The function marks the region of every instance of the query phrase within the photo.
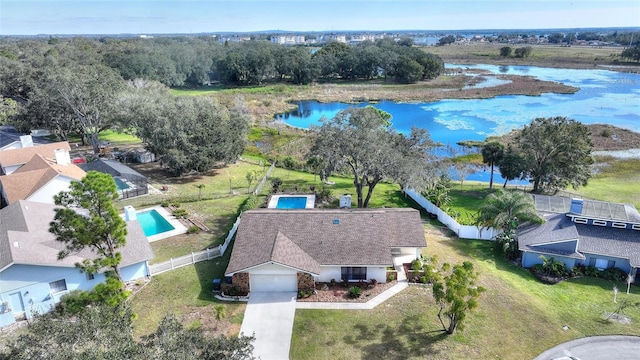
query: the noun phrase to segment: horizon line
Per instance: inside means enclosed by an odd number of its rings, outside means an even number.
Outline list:
[[[162,33],[137,33],[133,32],[117,33],[51,33],[29,34],[0,34],[3,37],[8,37],[15,36],[20,37],[59,36],[82,36],[129,35],[198,35],[221,34],[232,34],[281,33],[300,33],[302,34],[309,33],[377,33],[410,32],[433,32],[437,33],[456,32],[489,31],[497,32],[512,31],[536,31],[559,30],[567,30],[616,29],[635,29],[640,30],[640,26],[612,26],[610,27],[565,27],[543,28],[480,28],[458,29],[417,29],[375,30],[312,30],[305,31],[291,30],[281,30],[283,29],[271,30],[241,31],[218,31],[196,32],[178,32],[174,33],[170,32]]]

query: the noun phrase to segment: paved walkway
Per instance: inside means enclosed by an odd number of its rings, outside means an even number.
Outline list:
[[[640,337],[632,336],[594,336],[573,340],[559,345],[546,351],[533,360],[546,360],[560,358],[566,359],[571,357],[582,360],[597,360],[620,359],[638,359],[640,356]]]
[[[254,333],[255,336],[253,356],[262,360],[284,360],[289,358],[290,345],[295,314],[297,292],[252,292],[248,301],[240,331],[240,333],[249,336]]]

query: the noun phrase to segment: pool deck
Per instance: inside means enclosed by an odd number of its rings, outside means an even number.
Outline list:
[[[179,235],[183,234],[187,232],[187,228],[177,219],[162,206],[155,207],[142,209],[136,209],[136,213],[144,212],[154,210],[156,210],[174,229],[169,231],[163,232],[159,234],[150,236],[147,237],[148,241],[152,242]]]
[[[315,206],[315,195],[311,194],[302,194],[298,195],[288,194],[283,194],[281,195],[272,195],[270,200],[268,206],[269,209],[273,209],[277,208],[278,200],[282,197],[305,197],[306,199],[306,203],[305,208],[308,209],[313,209]]]

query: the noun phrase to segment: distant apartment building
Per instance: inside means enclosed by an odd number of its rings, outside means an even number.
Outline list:
[[[276,36],[271,36],[270,41],[273,43],[284,45],[296,45],[305,44],[305,36],[301,35],[278,35]]]

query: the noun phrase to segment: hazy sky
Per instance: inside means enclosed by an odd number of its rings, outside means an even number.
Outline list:
[[[0,0],[0,35],[64,34],[108,34],[131,33],[142,34],[163,33],[238,32],[270,30],[313,31],[352,30],[415,30],[515,29],[610,27],[640,27],[640,0],[471,0],[339,0],[310,1],[304,0],[276,1],[255,1],[241,0],[229,1],[207,0],[164,1],[148,0],[70,0],[66,1],[44,0]]]

